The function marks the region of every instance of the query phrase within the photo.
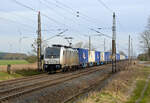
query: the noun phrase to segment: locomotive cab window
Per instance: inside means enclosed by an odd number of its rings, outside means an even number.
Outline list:
[[[51,59],[55,58],[59,58],[60,56],[60,48],[46,48],[45,57],[46,58],[51,58]]]

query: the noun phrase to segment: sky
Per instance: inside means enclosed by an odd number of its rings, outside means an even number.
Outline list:
[[[103,51],[104,37],[106,40],[106,50],[109,50],[111,47],[111,39],[105,37],[93,36],[98,34],[90,29],[98,30],[98,28],[103,28],[99,31],[112,37],[112,29],[111,31],[112,23],[112,13],[114,12],[116,13],[117,47],[117,51],[124,51],[127,55],[128,49],[128,38],[129,34],[133,40],[133,45],[134,51],[136,55],[142,52],[139,46],[139,35],[145,28],[147,24],[147,20],[150,15],[150,5],[149,7],[150,1],[148,0],[91,0],[2,0],[0,4],[0,51],[5,52],[19,52],[26,53],[31,52],[31,45],[37,36],[37,15],[39,10],[41,12],[42,38],[44,40],[52,37],[67,29],[67,31],[62,34],[66,37],[73,37],[72,43],[75,44],[81,42],[87,43],[89,34],[91,37],[92,45],[98,50]],[[59,44],[68,45],[68,42],[62,37],[56,37],[51,39],[46,43],[50,46],[52,44]]]

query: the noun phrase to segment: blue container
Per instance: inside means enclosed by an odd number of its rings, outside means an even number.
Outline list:
[[[120,54],[118,52],[116,55],[116,60],[119,61],[120,59]]]
[[[100,63],[100,57],[101,59],[100,52],[99,51],[95,51],[95,62],[98,66]]]
[[[88,61],[88,50],[87,49],[77,48],[79,57],[79,64],[83,67],[87,67]]]
[[[128,58],[128,56],[125,56],[126,61]]]
[[[111,52],[105,52],[104,55],[104,61],[107,62],[111,61]]]

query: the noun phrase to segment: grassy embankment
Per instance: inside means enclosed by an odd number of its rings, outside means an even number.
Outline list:
[[[128,102],[125,103],[134,103],[135,102],[141,97],[140,103],[146,103],[150,101],[150,81],[148,82],[145,81],[147,80],[149,75],[150,75],[150,67],[144,67],[141,71],[141,75],[139,76],[138,77],[136,81],[136,87],[134,91],[132,96],[131,97],[128,101]],[[142,97],[141,95],[142,91],[143,91],[146,84],[147,82],[148,84],[148,86],[145,91],[143,95]]]
[[[77,103],[135,103],[141,96],[141,94],[146,84],[146,79],[147,81],[149,74],[150,76],[150,67],[136,66],[133,67],[129,69],[131,70],[122,71],[115,76],[113,80],[109,83],[109,85],[104,88],[101,92],[97,91],[89,94],[88,98],[84,99]],[[150,83],[149,81],[148,87],[145,91],[143,96],[140,102],[141,103],[148,103],[150,100]]]
[[[34,75],[39,74],[41,73],[36,70],[17,70],[19,71],[15,71],[15,73],[9,74],[6,72],[0,72],[0,81],[12,79],[23,77]],[[27,61],[23,60],[0,60],[0,65],[5,65],[12,64],[10,65],[17,64],[29,64]]]
[[[30,76],[34,75],[41,74],[41,72],[39,72],[36,70],[20,70],[18,71],[14,72],[16,73],[9,74],[5,72],[0,72],[0,81],[8,80],[12,79],[16,79],[17,78]]]
[[[4,65],[13,64],[30,64],[25,60],[0,60],[0,65]]]

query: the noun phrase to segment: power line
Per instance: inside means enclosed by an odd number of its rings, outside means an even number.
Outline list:
[[[22,3],[17,1],[18,0],[12,0],[12,1],[21,6],[28,9],[33,11],[34,12],[38,13],[39,12],[35,9]],[[54,19],[50,17],[43,13],[40,14],[45,17],[51,21],[52,21],[57,24],[61,24],[63,23],[61,23]],[[63,25],[64,25],[65,24],[63,24]]]
[[[46,0],[42,0],[46,2],[44,3],[40,0],[43,5],[44,5],[51,10],[51,11],[64,18],[65,19],[70,19],[68,20],[72,21],[72,19],[65,17],[64,14],[61,13],[55,10],[54,12],[54,8],[53,8],[46,4],[48,1]],[[58,13],[56,13],[56,12],[57,12]]]
[[[24,25],[29,27],[32,28],[34,26],[28,25],[32,23],[28,23],[27,25],[26,23],[21,23],[19,22],[18,18],[22,19],[21,18],[25,18],[26,20],[31,21],[34,23],[36,22],[31,19],[30,19],[21,15],[19,15],[15,13],[9,13],[9,15],[11,15],[11,19],[7,19],[2,17],[1,18],[6,19],[7,21],[15,22],[19,24]],[[12,19],[16,19],[16,20],[12,20]],[[3,13],[3,12],[2,12]],[[16,21],[17,20],[17,21]]]
[[[97,0],[100,4],[104,6],[109,12],[113,13],[113,10],[109,7],[101,0]]]
[[[76,10],[71,7],[57,0],[53,0],[57,2],[55,3],[57,3],[73,11],[74,11]],[[82,15],[90,20],[92,19],[95,20],[95,19],[88,16],[82,13]],[[96,22],[97,22],[97,21],[96,20]]]
[[[52,4],[51,3],[55,5],[56,7],[61,8],[61,11],[63,9],[64,11],[64,8],[54,3],[47,0],[44,0],[44,2],[46,3],[40,2],[47,7],[50,8],[51,11],[53,8],[46,4],[44,3]],[[71,22],[72,22],[77,25],[78,28],[80,24],[78,25],[76,24],[77,22],[72,19],[68,18]],[[74,13],[72,13],[69,9],[69,12],[67,8],[67,12],[68,12],[74,15]],[[63,14],[60,15],[62,16],[67,19],[67,18],[63,16]],[[67,24],[65,25],[69,27],[71,27],[67,25]],[[66,9],[65,10],[66,12]],[[53,10],[53,12],[54,12],[54,11]],[[56,12],[55,11],[55,13],[56,13]]]
[[[64,8],[68,8],[66,9],[68,12],[72,13],[71,11],[75,12],[75,13],[78,12],[78,13],[81,13],[79,15],[82,15],[80,17],[83,18],[83,20],[90,23],[96,22],[94,24],[97,23],[97,21],[95,21],[95,19],[91,19],[90,17],[84,14],[82,12],[80,12],[72,8],[73,8],[57,0],[53,0],[56,1],[57,4],[61,5],[62,7],[61,7],[55,4],[57,7],[61,8],[64,7]],[[72,10],[70,11],[70,10]],[[74,15],[74,13],[73,14]],[[54,3],[53,4],[54,4]],[[69,9],[69,10],[68,9]],[[94,21],[93,21],[94,20]]]
[[[1,17],[0,18],[0,19],[4,19],[3,20],[15,23],[22,25],[26,26],[24,27],[32,28],[32,26],[22,23],[19,22],[14,20],[8,19]]]

